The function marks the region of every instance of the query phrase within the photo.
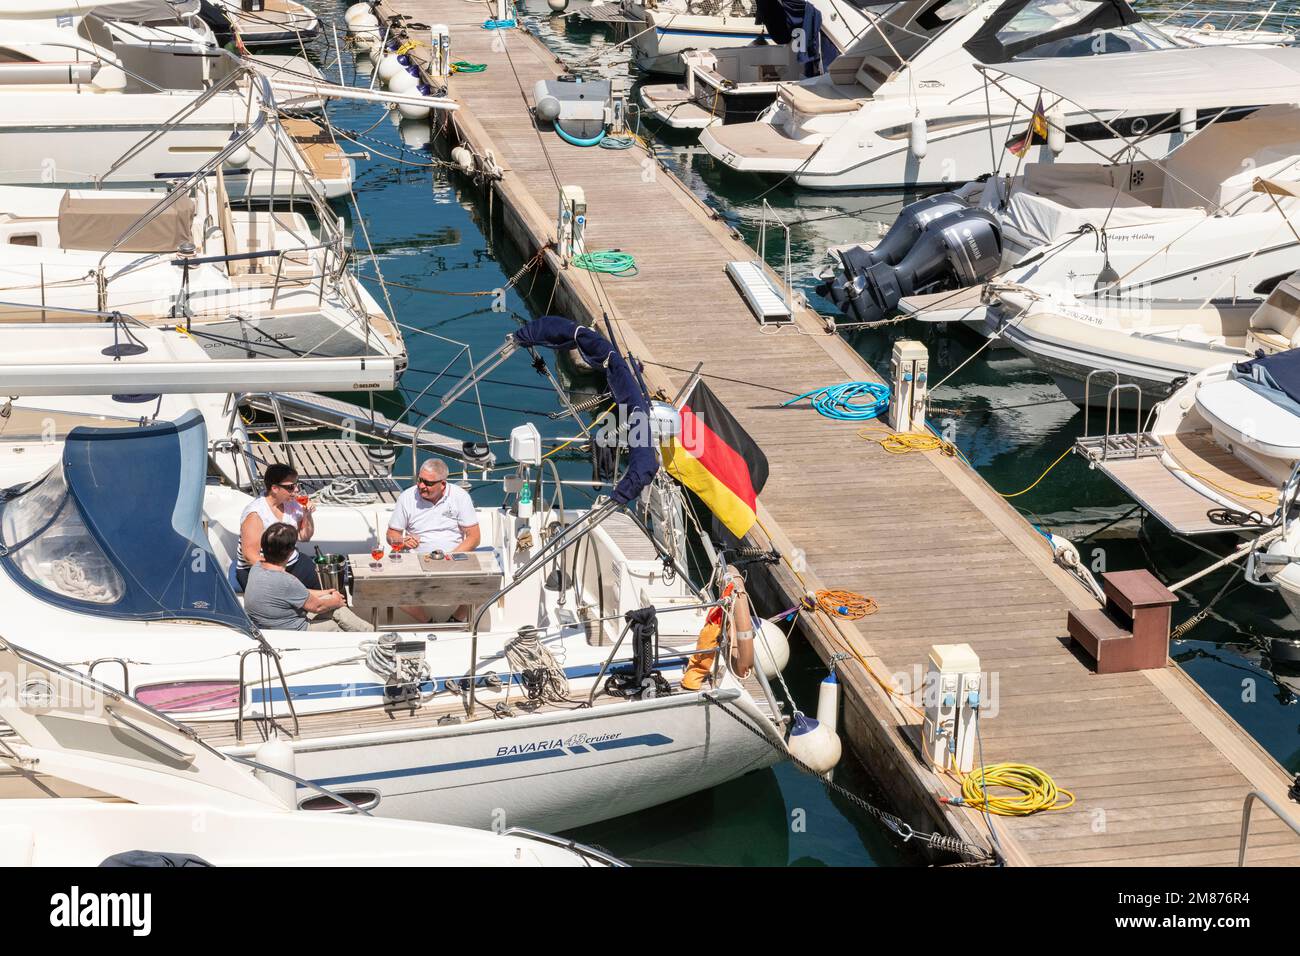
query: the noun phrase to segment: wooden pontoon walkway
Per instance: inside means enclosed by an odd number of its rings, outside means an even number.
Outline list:
[[[493,187],[512,236],[529,256],[553,238],[559,183],[583,186],[588,204],[587,248],[633,252],[641,272],[634,278],[596,278],[546,259],[559,278],[554,311],[592,322],[608,309],[623,344],[647,364],[652,383],[674,391],[701,360],[710,385],[769,456],[771,475],[761,499],[763,522],[784,554],[804,554],[808,587],[839,586],[875,597],[881,610],[857,625],[842,626],[821,616],[810,636],[823,659],[848,647],[883,674],[911,673],[934,643],[969,642],[996,678],[997,713],[983,722],[984,760],[1037,764],[1079,797],[1075,808],[1023,818],[996,818],[1003,848],[1011,863],[1028,865],[1235,864],[1243,798],[1258,787],[1286,807],[1287,777],[1282,768],[1178,668],[1101,677],[1071,651],[1065,638],[1067,609],[1096,606],[1082,586],[1053,564],[1043,539],[967,465],[933,454],[892,455],[858,436],[858,427],[821,418],[809,409],[777,409],[783,398],[819,385],[877,377],[855,352],[806,311],[782,331],[761,330],[723,271],[724,263],[754,254],[645,151],[571,147],[548,129],[538,132],[528,111],[533,84],[563,69],[542,43],[521,30],[483,30],[492,8],[459,0],[385,0],[387,10],[423,24],[448,23],[454,58],[487,64],[486,73],[454,75],[450,92],[463,108],[452,115],[453,132],[481,156],[490,150],[505,174]],[[923,768],[910,742],[917,718],[886,695],[852,660],[841,668],[847,702],[841,724],[855,748],[912,823],[987,842],[983,823],[972,811],[939,806],[937,795],[956,792],[954,783]],[[1300,863],[1300,840],[1264,810],[1256,810],[1248,863]],[[804,587],[782,568],[775,581],[791,604]]]

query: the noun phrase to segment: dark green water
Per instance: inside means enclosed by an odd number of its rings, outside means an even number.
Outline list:
[[[780,767],[651,811],[588,827],[573,834],[630,858],[679,864],[884,865],[910,862],[893,837],[863,813],[789,767]],[[459,176],[375,157],[358,162],[357,197],[388,281],[461,294],[498,288],[522,265],[516,251],[499,239],[479,193]],[[932,418],[940,425],[950,424],[957,443],[992,486],[1009,494],[1034,481],[1082,432],[1082,414],[1015,352],[986,349],[933,395]],[[1204,622],[1172,649],[1174,657],[1210,694],[1289,769],[1300,770],[1300,729],[1292,683],[1300,689],[1300,672],[1286,673],[1269,662],[1265,638],[1297,627],[1278,597],[1237,581]],[[875,194],[810,194],[719,168],[683,134],[657,131],[656,148],[691,188],[753,242],[763,198],[791,225],[793,273],[814,307],[833,311],[815,295],[811,275],[828,245],[876,235],[909,197]],[[1150,566],[1169,582],[1206,564],[1211,558],[1130,517],[1089,540],[1084,537],[1128,512],[1133,502],[1070,455],[1030,492],[1013,501],[1034,522],[1079,543],[1084,558],[1108,571]],[[505,296],[505,311],[493,311],[490,298],[437,295],[389,287],[397,317],[404,324],[469,344],[476,358],[488,354],[516,324],[544,310],[550,289],[524,282]],[[560,407],[548,385],[518,356],[495,371],[480,393],[487,432],[499,438],[526,417],[548,436],[571,435],[571,426],[545,417]],[[910,322],[884,330],[852,334],[848,341],[881,371],[896,337],[918,338],[931,349],[932,381],[941,379],[979,348],[981,340],[963,330]],[[548,15],[543,0],[528,0],[524,8],[541,37],[568,62],[589,58],[606,39],[600,28]],[[458,356],[455,345],[407,330],[412,367],[402,382],[407,398],[389,403],[396,412]],[[338,127],[371,133],[382,151],[425,165],[434,157],[428,151],[401,152],[399,131],[373,107],[335,103],[330,112]],[[807,647],[797,645],[786,676],[800,704],[811,709],[824,668]],[[1220,590],[1232,572],[1221,572],[1184,591],[1174,619],[1189,617]],[[471,439],[482,429],[478,407],[464,402],[445,413],[443,430]],[[869,799],[876,799],[870,776],[847,758],[835,780]],[[560,464],[567,478],[590,477],[586,461],[573,456]],[[463,354],[430,392],[436,395],[466,367]],[[340,14],[343,4],[324,0],[313,4],[322,14]],[[494,485],[481,485],[475,493],[483,503],[500,494]],[[779,268],[782,249],[769,241],[769,260]],[[427,394],[414,407],[427,411],[434,405]],[[344,73],[351,80],[354,66],[345,52]],[[1225,553],[1227,539],[1206,544]]]

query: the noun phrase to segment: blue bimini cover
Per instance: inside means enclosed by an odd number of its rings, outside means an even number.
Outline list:
[[[1260,392],[1279,404],[1289,407],[1300,415],[1300,348],[1267,355],[1261,352],[1252,360],[1234,365],[1232,377]]]
[[[634,414],[639,414],[644,422],[649,421],[649,401],[635,374],[626,360],[608,340],[595,331],[560,316],[542,316],[526,324],[514,333],[515,341],[522,347],[530,349],[539,345],[554,349],[577,349],[590,367],[603,370],[614,401],[620,406],[620,418],[624,421],[634,421]],[[623,506],[634,500],[653,479],[659,467],[657,447],[647,428],[630,430],[645,433],[648,443],[631,441],[627,469],[610,496]]]
[[[0,563],[17,583],[42,600],[75,611],[119,619],[211,621],[252,633],[251,626],[208,544],[201,520],[207,461],[207,439],[203,417],[193,409],[176,420],[135,428],[74,428],[67,436],[60,465],[32,484],[8,494],[0,507],[0,540],[5,548]]]

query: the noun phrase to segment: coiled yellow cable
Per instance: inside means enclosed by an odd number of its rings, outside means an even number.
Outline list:
[[[878,443],[886,451],[893,454],[900,454],[915,451],[939,451],[948,456],[956,455],[957,449],[952,444],[930,433],[922,432],[894,433],[884,428],[868,428],[859,430],[858,435],[862,439]]]
[[[1072,792],[1058,787],[1050,775],[1031,765],[1012,763],[999,763],[976,769],[962,778],[962,803],[974,809],[1001,816],[1025,816],[1042,811],[1066,809],[1074,804],[1076,798]],[[999,796],[985,792],[996,787],[1018,791],[1018,796]]]
[[[816,601],[815,606],[833,617],[854,621],[859,620],[879,610],[877,602],[872,598],[851,591],[840,589],[820,589],[815,592]],[[814,606],[806,597],[801,605],[806,610],[812,611]]]

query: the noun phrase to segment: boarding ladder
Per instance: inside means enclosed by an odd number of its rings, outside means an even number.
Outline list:
[[[1165,449],[1143,425],[1143,395],[1140,387],[1133,382],[1122,383],[1114,369],[1095,369],[1089,372],[1085,380],[1084,413],[1084,426],[1082,435],[1077,439],[1073,450],[1092,462],[1105,462],[1114,459],[1134,459],[1161,455]],[[1115,382],[1107,391],[1105,409],[1104,430],[1099,434],[1092,434],[1090,428],[1091,391],[1094,376],[1113,376]],[[1134,396],[1135,424],[1138,430],[1124,433],[1121,428],[1121,414],[1124,397],[1130,393]]]

